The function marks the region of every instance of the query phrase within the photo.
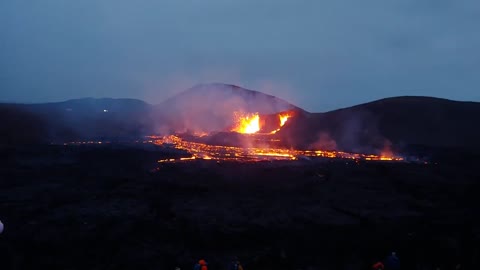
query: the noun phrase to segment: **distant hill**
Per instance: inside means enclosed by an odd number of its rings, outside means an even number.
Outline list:
[[[360,151],[373,148],[378,149],[386,146],[390,143],[397,146],[406,146],[419,145],[431,147],[474,149],[480,149],[480,126],[476,124],[480,115],[480,102],[461,102],[438,98],[405,96],[389,98],[325,113],[304,114],[295,121],[291,121],[280,133],[292,145],[298,146],[335,144],[337,148]]]
[[[105,98],[101,99],[87,98],[71,100],[63,102],[38,104],[0,104],[0,118],[7,118],[3,122],[7,124],[0,127],[0,135],[5,143],[68,141],[80,139],[111,138],[125,138],[142,136],[148,134],[176,131],[193,131],[206,132],[223,130],[227,126],[231,125],[233,112],[237,111],[266,114],[297,108],[285,101],[270,95],[232,85],[222,84],[202,84],[189,89],[157,105],[151,105],[139,100],[131,99],[119,99]]]
[[[238,86],[226,84],[214,83],[212,84],[204,84],[198,85],[168,99],[155,107],[155,119],[157,119],[157,126],[164,131],[174,130],[178,131],[182,130],[186,130],[202,132],[219,131],[232,124],[232,116],[235,111],[240,111],[248,113],[270,114],[293,109],[301,110],[301,109],[279,98],[256,91],[245,89]]]
[[[33,104],[0,104],[0,118],[4,124],[0,126],[0,136],[5,139],[1,142],[8,144],[30,142],[38,142],[67,141],[87,138],[92,139],[104,137],[113,138],[128,138],[153,132],[152,120],[150,118],[151,105],[139,100],[129,99],[116,99],[106,98],[102,99],[84,98],[55,103]]]

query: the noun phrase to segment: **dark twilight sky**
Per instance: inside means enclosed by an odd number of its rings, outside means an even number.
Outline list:
[[[142,99],[150,103],[158,103],[175,93],[199,83],[216,82],[230,83],[276,95],[310,111],[325,111],[392,96],[407,95],[423,95],[462,100],[480,101],[480,1],[476,0],[275,0],[138,0],[83,0],[79,1],[57,0],[30,1],[26,0],[1,0],[0,5],[0,102],[48,102],[84,97],[125,97]]]

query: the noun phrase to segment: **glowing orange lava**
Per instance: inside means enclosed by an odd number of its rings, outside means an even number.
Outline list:
[[[179,150],[184,150],[190,153],[191,157],[176,159],[166,159],[157,161],[162,163],[167,162],[189,161],[199,159],[220,161],[225,160],[250,161],[273,160],[293,160],[315,158],[338,158],[354,160],[377,161],[403,161],[401,157],[355,153],[351,153],[339,151],[311,150],[302,150],[275,148],[266,148],[250,147],[246,148],[230,146],[212,145],[196,142],[186,141],[177,136],[172,135],[164,137],[150,136],[154,144],[161,145],[168,144]]]
[[[279,114],[280,126],[280,128],[278,128],[277,129],[272,131],[272,132],[269,133],[272,134],[277,134],[275,133],[279,131],[281,130],[279,129],[284,126],[287,121],[291,116],[288,114]]]
[[[234,128],[233,127],[231,131],[232,131],[244,134],[252,134],[257,132],[260,131],[260,117],[258,113],[252,114],[235,113],[234,115],[235,121],[236,122]]]
[[[362,160],[367,161],[404,161],[402,157],[396,156],[392,153],[388,155],[383,154],[379,155],[356,153],[352,153],[340,151],[314,150],[287,149],[283,148],[267,147],[241,147],[217,145],[213,145],[185,140],[178,136],[172,135],[166,136],[146,136],[147,140],[141,141],[135,141],[135,143],[152,144],[161,145],[168,148],[172,148],[188,152],[191,156],[190,157],[172,158],[162,159],[157,162],[162,163],[187,162],[198,160],[235,161],[261,161],[284,160],[309,160],[312,158],[335,158],[358,161]],[[75,141],[64,143],[65,145],[107,144],[111,143],[107,141]]]
[[[283,127],[287,121],[290,116],[291,115],[285,114],[287,115],[281,114],[279,115],[280,121],[280,127]]]

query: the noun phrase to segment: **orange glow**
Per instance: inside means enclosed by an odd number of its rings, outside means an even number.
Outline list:
[[[186,160],[193,160],[197,157],[194,156],[192,157],[190,157],[186,158],[188,157],[182,158],[179,159],[183,161]]]
[[[260,129],[260,117],[258,113],[252,114],[234,113],[235,121],[236,122],[234,128],[230,131],[232,131],[244,134],[252,134],[258,132]]]
[[[296,160],[300,157],[338,158],[358,160],[375,161],[402,161],[404,158],[392,156],[381,156],[368,154],[352,153],[337,151],[315,150],[302,150],[275,148],[259,148],[253,147],[245,148],[229,146],[213,145],[195,142],[186,141],[177,136],[172,135],[164,137],[158,137],[152,136],[151,138],[155,144],[160,145],[167,143],[169,144],[173,143],[176,149],[188,151],[193,156],[189,158],[171,159],[159,160],[159,162],[168,162],[189,161],[197,159],[210,160],[215,160],[219,161],[224,160],[252,161],[271,160]]]
[[[357,162],[361,160],[368,161],[403,161],[403,157],[395,156],[392,151],[385,151],[379,155],[326,150],[309,150],[291,149],[268,147],[269,146],[259,147],[241,147],[218,145],[213,145],[185,140],[178,136],[172,135],[167,136],[146,136],[147,140],[135,142],[138,143],[162,145],[175,148],[175,149],[187,151],[191,155],[190,157],[172,158],[158,160],[159,163],[190,162],[197,160],[209,160],[224,161],[228,160],[245,161],[297,160],[307,158],[337,158],[353,160]],[[64,143],[64,145],[108,144],[108,141],[76,141]],[[277,140],[271,139],[270,143]]]
[[[283,127],[284,125],[287,121],[290,116],[291,115],[286,114],[288,115],[284,115],[280,114],[279,116],[280,122],[280,127]]]
[[[272,131],[272,132],[269,133],[271,134],[276,134],[279,130],[280,132],[281,127],[283,127],[287,121],[291,116],[287,114],[279,114],[280,126],[280,128],[276,128],[278,129]]]

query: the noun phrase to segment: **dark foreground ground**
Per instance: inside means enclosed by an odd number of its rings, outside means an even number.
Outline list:
[[[4,148],[0,153],[0,219],[5,225],[5,231],[0,237],[0,269],[176,269],[191,269],[198,258],[206,258],[211,269],[224,269],[233,256],[237,256],[247,269],[369,269],[372,263],[383,258],[391,251],[396,251],[401,259],[402,269],[452,269],[460,262],[464,269],[480,269],[480,170],[474,164],[462,166],[458,159],[453,164],[360,163],[340,161],[317,161],[238,163],[218,163],[214,161],[200,161],[178,164],[164,164],[155,171],[155,160],[167,156],[165,152],[109,147],[38,146],[26,148]]]

